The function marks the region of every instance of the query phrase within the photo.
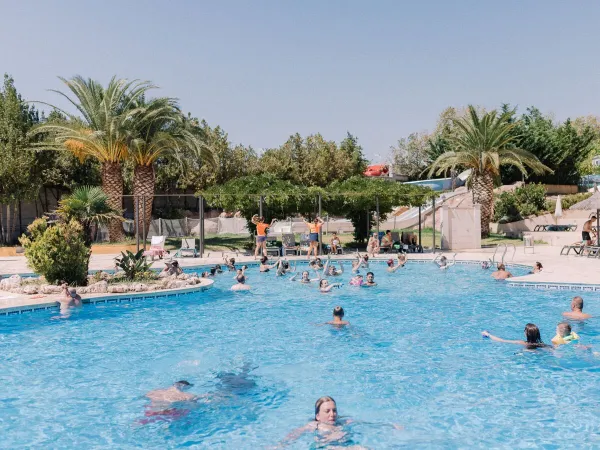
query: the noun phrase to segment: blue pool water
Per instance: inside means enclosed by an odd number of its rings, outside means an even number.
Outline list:
[[[229,272],[217,278],[213,290],[183,297],[86,307],[66,320],[52,320],[58,312],[40,312],[0,318],[0,448],[133,448],[158,449],[178,447],[252,449],[274,447],[292,430],[305,424],[312,416],[315,399],[326,394],[335,397],[341,415],[355,419],[349,430],[350,442],[370,448],[600,447],[600,356],[600,323],[594,319],[572,325],[588,349],[565,346],[555,351],[524,351],[520,346],[496,343],[480,338],[483,329],[503,337],[520,340],[525,322],[538,323],[544,340],[550,343],[562,311],[568,309],[573,292],[517,289],[490,279],[490,273],[475,266],[457,265],[444,273],[431,264],[409,263],[405,270],[389,275],[381,264],[373,264],[378,288],[354,288],[346,285],[330,294],[251,269],[247,273],[254,292],[233,294],[227,290],[234,283]],[[214,398],[175,421],[148,420],[144,413],[146,391],[168,386],[181,378],[194,383],[192,393],[212,393]],[[342,304],[352,327],[340,330],[318,324],[330,320],[332,308]],[[600,315],[600,295],[584,292],[587,312]],[[314,436],[306,435],[288,448],[315,448]],[[405,429],[396,430],[388,424],[401,424]]]

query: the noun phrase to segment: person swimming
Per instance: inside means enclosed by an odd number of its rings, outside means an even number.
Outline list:
[[[362,275],[358,274],[351,278],[351,279],[349,282],[350,285],[355,286],[362,286],[364,282],[363,277]]]
[[[552,343],[557,346],[567,344],[579,340],[579,336],[574,332],[573,332],[569,323],[565,322],[562,322],[557,325],[555,337],[552,338]]]
[[[331,289],[336,288],[341,288],[342,284],[343,283],[335,283],[329,284],[329,281],[326,279],[321,279],[319,282],[319,288],[320,292],[325,293],[327,293],[331,291]]]
[[[506,340],[498,337],[491,334],[487,331],[482,331],[482,336],[498,342],[522,345],[529,349],[542,348],[550,348],[551,346],[543,342],[541,338],[540,330],[536,325],[531,323],[527,323],[524,330],[526,340]]]
[[[536,274],[542,272],[543,268],[541,262],[536,262],[533,269],[530,273],[531,274]]]
[[[296,272],[296,265],[295,261],[294,264],[293,268],[292,268],[287,260],[279,260],[278,262],[276,275],[278,276],[282,276],[289,272]]]
[[[349,321],[344,321],[343,319],[345,314],[344,309],[340,306],[336,306],[333,310],[333,320],[331,321],[326,322],[326,324],[337,326],[339,327],[342,326],[350,325]]]
[[[311,282],[320,281],[321,277],[319,272],[314,272],[317,274],[317,278],[315,278],[311,279],[308,271],[303,271],[301,274],[301,278],[298,282],[305,284],[310,284]],[[297,271],[290,279],[291,282],[296,281],[296,280],[298,273]]]
[[[317,258],[310,260],[309,265],[310,268],[314,270],[321,269],[323,269],[323,264],[321,258],[317,257]]]
[[[279,259],[273,264],[269,265],[268,262],[268,257],[266,256],[262,256],[260,260],[260,263],[259,270],[261,273],[268,272],[272,269],[278,266],[279,264],[280,259]]]
[[[368,272],[366,275],[366,280],[364,284],[361,286],[367,287],[376,286],[377,284],[374,279],[374,273],[372,272]]]
[[[391,258],[387,260],[387,264],[388,266],[387,271],[391,273],[394,273],[399,269],[405,266],[406,262],[406,256],[403,254],[399,254],[397,258],[397,262],[395,266],[394,264],[394,260]]]
[[[502,280],[507,279],[512,277],[512,274],[506,270],[505,266],[503,263],[499,263],[497,267],[497,271],[493,272],[491,275],[494,279],[498,280]]]
[[[577,320],[584,320],[592,317],[592,315],[582,312],[584,304],[583,298],[579,296],[575,296],[572,300],[571,305],[571,311],[563,312],[562,315],[570,319]]]
[[[492,260],[491,259],[487,261],[482,261],[481,264],[481,268],[484,270],[488,270],[493,264]]]
[[[231,288],[232,291],[243,291],[250,290],[251,288],[252,287],[244,283],[246,283],[246,279],[245,275],[242,274],[237,276],[236,277],[237,284],[233,285]]]
[[[342,262],[339,263],[340,269],[338,270],[331,262],[331,258],[329,254],[326,262],[323,268],[323,276],[339,276],[343,274],[344,270]]]
[[[450,267],[456,264],[455,263],[456,252],[453,257],[453,258],[452,262],[448,262],[448,259],[443,255],[438,255],[434,258],[433,262],[436,263],[441,270],[446,270]]]

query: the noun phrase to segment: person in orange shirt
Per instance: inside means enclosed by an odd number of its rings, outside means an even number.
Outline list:
[[[270,224],[266,224],[264,217],[260,217],[256,214],[251,218],[251,222],[256,225],[256,230],[257,234],[256,237],[256,241],[255,258],[257,257],[260,250],[262,249],[262,255],[267,256],[266,242],[267,234],[267,229],[273,225],[276,221],[275,217]]]
[[[309,228],[309,243],[308,259],[310,259],[311,254],[314,250],[314,256],[317,257],[318,253],[319,236],[322,226],[324,222],[321,218],[317,216],[313,221],[314,222],[309,222],[305,219],[303,219],[305,223]]]

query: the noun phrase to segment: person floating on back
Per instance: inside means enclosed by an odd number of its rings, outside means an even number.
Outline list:
[[[582,312],[584,304],[583,297],[577,296],[572,299],[571,306],[571,311],[563,312],[562,315],[570,319],[577,320],[584,320],[592,317],[592,315]]]
[[[558,323],[556,330],[556,334],[552,341],[553,345],[562,345],[570,343],[579,340],[579,336],[574,332],[573,332],[569,323],[565,322]]]

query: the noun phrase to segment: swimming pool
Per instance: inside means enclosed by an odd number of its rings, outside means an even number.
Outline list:
[[[233,274],[219,275],[212,290],[197,294],[129,303],[89,305],[66,320],[51,320],[58,312],[38,312],[0,318],[0,383],[2,448],[171,448],[178,447],[255,449],[275,446],[291,431],[311,420],[315,399],[326,394],[335,398],[341,415],[357,420],[349,429],[352,441],[370,448],[563,447],[591,447],[600,445],[599,428],[600,359],[589,350],[565,346],[553,352],[528,352],[517,346],[490,342],[481,338],[482,329],[507,338],[520,339],[526,322],[539,324],[544,341],[550,342],[562,311],[568,309],[573,292],[516,289],[490,279],[490,273],[475,266],[457,265],[443,272],[431,264],[409,262],[406,269],[389,275],[382,264],[371,264],[380,286],[373,288],[344,287],[319,295],[315,288],[276,278],[274,273],[259,274],[256,267],[247,272],[253,293],[230,293]],[[192,393],[213,393],[216,399],[173,421],[149,420],[144,414],[145,392],[170,385],[181,378],[194,383]],[[583,342],[600,352],[599,324],[595,320],[573,325]],[[330,319],[333,306],[343,305],[352,327],[340,330],[318,325]],[[583,293],[587,313],[600,314],[599,294]],[[306,435],[289,448],[308,448],[314,437]],[[405,426],[401,432],[385,425],[392,423]]]

